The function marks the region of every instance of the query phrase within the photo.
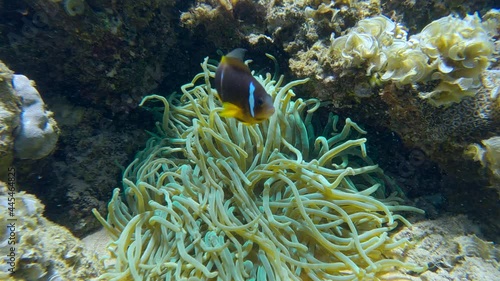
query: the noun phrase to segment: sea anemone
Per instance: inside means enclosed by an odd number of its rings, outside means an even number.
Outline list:
[[[116,189],[108,206],[109,213],[106,221],[94,210],[95,214],[111,235],[110,253],[116,261],[100,279],[111,280],[158,280],[373,280],[380,274],[398,267],[420,272],[424,268],[388,257],[391,249],[405,245],[407,240],[394,240],[388,233],[397,226],[398,221],[409,224],[397,211],[421,211],[412,207],[402,206],[396,192],[386,198],[391,191],[381,169],[366,156],[364,130],[347,118],[342,130],[337,131],[338,118],[331,115],[318,125],[312,117],[322,104],[317,100],[294,99],[292,87],[307,82],[301,79],[282,86],[283,77],[274,82],[269,73],[266,78],[256,77],[274,99],[275,114],[262,123],[251,126],[244,125],[233,118],[221,118],[218,113],[222,108],[210,83],[216,67],[204,60],[202,73],[196,75],[192,82],[181,87],[182,96],[172,95],[167,99],[159,95],[148,96],[142,102],[158,100],[163,103],[163,119],[145,148],[123,173],[124,190]]]

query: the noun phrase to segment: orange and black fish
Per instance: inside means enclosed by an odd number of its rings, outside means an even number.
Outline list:
[[[233,117],[247,125],[259,123],[269,118],[275,111],[272,97],[267,93],[262,85],[253,77],[249,68],[243,61],[244,55],[247,50],[238,48],[223,56],[217,69],[215,77],[215,86],[220,98],[223,103],[223,109],[220,113],[220,116],[227,117]]]

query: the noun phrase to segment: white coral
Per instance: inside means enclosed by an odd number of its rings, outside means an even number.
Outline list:
[[[17,95],[21,98],[22,102],[21,125],[15,133],[15,137],[14,148],[16,157],[22,159],[39,159],[45,157],[55,149],[59,134],[56,123],[52,116],[52,112],[46,110],[45,105],[38,91],[33,87],[32,82],[25,75],[14,75],[12,81],[13,87]]]
[[[467,15],[463,20],[452,15],[436,20],[425,27],[420,34],[414,37],[419,41],[422,51],[431,58],[439,60],[448,65],[452,70],[441,72],[450,73],[464,69],[471,69],[467,76],[477,79],[479,78],[479,74],[489,65],[494,49],[493,41],[486,30],[483,26],[480,19],[477,14],[472,15]]]
[[[428,99],[435,105],[447,105],[453,102],[459,102],[463,97],[473,95],[481,85],[480,75],[489,65],[496,47],[492,39],[495,27],[499,28],[500,14],[497,10],[487,13],[488,17],[484,24],[477,14],[467,16],[463,19],[451,15],[434,21],[425,27],[422,32],[407,39],[403,28],[384,16],[379,16],[362,20],[345,35],[333,40],[329,53],[337,60],[337,64],[343,67],[358,67],[364,65],[367,69],[367,75],[379,74],[382,81],[391,81],[400,85],[436,80],[441,81],[434,90],[428,93],[421,93],[420,97]]]

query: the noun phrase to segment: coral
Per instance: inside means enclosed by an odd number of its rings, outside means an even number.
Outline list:
[[[190,30],[195,34],[200,33],[206,34],[206,40],[213,43],[216,46],[236,46],[241,39],[241,35],[238,31],[238,28],[219,28],[222,26],[226,26],[237,27],[238,25],[237,21],[230,12],[224,9],[217,9],[216,7],[206,4],[198,4],[197,6],[193,7],[187,12],[182,13],[181,20],[182,25]]]
[[[367,133],[348,118],[340,133],[336,129],[338,118],[331,116],[319,124],[313,116],[320,106],[319,100],[291,100],[295,95],[291,88],[307,81],[299,80],[283,85],[283,77],[274,82],[269,74],[265,78],[257,77],[274,99],[276,113],[263,123],[253,126],[246,126],[231,118],[221,118],[218,113],[222,109],[210,84],[216,67],[204,60],[202,73],[196,75],[192,82],[181,87],[182,96],[172,95],[168,99],[155,95],[146,97],[143,101],[160,100],[164,106],[162,123],[158,123],[159,132],[148,141],[146,147],[126,169],[123,178],[124,192],[116,188],[109,204],[107,220],[95,213],[112,237],[111,254],[116,261],[101,278],[106,280],[149,279],[236,280],[297,280],[312,279],[373,280],[381,273],[392,270],[394,266],[419,272],[425,268],[384,257],[390,250],[404,245],[408,239],[394,240],[387,233],[395,228],[398,221],[409,224],[397,211],[420,211],[414,208],[397,204],[401,200],[394,194],[385,198],[392,188],[385,186],[383,173],[366,155],[366,138],[356,137]],[[319,127],[322,135],[315,133]]]
[[[19,97],[17,96],[12,88],[12,80],[13,72],[4,64],[0,60],[0,180],[6,180],[8,168],[11,165],[14,158],[14,129],[19,126],[20,120],[19,116],[21,114]]]
[[[464,212],[463,208],[456,207],[467,201],[467,211],[483,219],[485,228],[498,230],[498,213],[488,214],[484,221],[485,212],[481,211],[494,209],[497,204],[495,191],[487,188],[500,186],[492,174],[482,169],[480,163],[473,163],[470,158],[464,157],[463,150],[472,143],[479,143],[484,139],[500,134],[500,105],[499,98],[500,72],[497,65],[492,64],[493,69],[483,70],[479,77],[482,86],[478,89],[471,88],[476,94],[472,96],[460,95],[461,102],[451,102],[446,106],[436,107],[427,100],[420,98],[420,93],[434,91],[440,80],[402,84],[390,80],[382,81],[383,72],[373,75],[377,68],[373,67],[371,76],[366,75],[371,61],[367,61],[357,67],[342,68],[339,62],[343,59],[340,52],[338,61],[325,58],[327,44],[318,44],[291,60],[291,68],[294,73],[313,77],[310,88],[312,95],[331,102],[332,110],[341,115],[347,115],[368,125],[374,126],[382,135],[385,127],[390,134],[396,133],[401,142],[408,148],[417,148],[438,165],[440,169],[429,169],[427,177],[441,177],[440,184],[426,191],[443,196],[449,196],[443,206],[449,210]],[[386,74],[385,80],[392,76],[406,83],[432,76],[429,72],[428,56],[421,51],[417,40],[404,40],[395,38],[389,48],[394,48],[395,52],[390,52],[384,57],[387,61],[386,70],[394,64],[394,72]],[[492,34],[497,25],[494,12],[483,16],[483,28],[488,34]],[[425,185],[424,177],[411,176],[410,180],[415,182],[405,187],[420,189],[420,185]],[[404,60],[398,58],[397,50],[400,45],[400,49],[409,53],[403,55],[409,58],[412,51],[420,57]],[[396,176],[400,178],[406,173],[397,171]],[[498,59],[498,54],[492,54],[492,60]],[[481,190],[481,192],[471,192],[466,190]],[[379,158],[388,158],[386,154]],[[409,191],[413,195],[418,193]]]
[[[498,131],[500,120],[500,112],[498,104],[498,82],[500,78],[500,72],[496,70],[485,70],[481,76],[484,87],[480,88],[477,94],[471,97],[466,97],[459,103],[454,103],[445,108],[437,108],[420,99],[415,97],[417,93],[415,89],[399,91],[393,87],[386,86],[381,97],[388,106],[392,131],[397,131],[409,146],[417,146],[436,159],[445,158],[451,156],[438,153],[445,146],[453,146],[459,150],[463,149],[474,139],[481,140],[485,135]],[[455,151],[452,155],[460,156]]]
[[[43,101],[39,93],[34,86],[34,82],[29,80],[25,75],[13,75],[12,83],[15,94],[21,99],[21,109],[20,126],[15,132],[15,141],[14,148],[16,157],[22,159],[39,159],[45,157],[49,154],[54,151],[59,135],[59,129],[56,122],[53,117],[53,113],[47,110]]]
[[[440,185],[428,192],[446,192],[451,196],[446,207],[452,208],[464,201],[474,201],[478,204],[466,209],[483,218],[483,213],[477,210],[492,208],[496,203],[483,197],[489,198],[494,191],[486,188],[500,186],[492,173],[487,173],[477,164],[464,157],[463,152],[467,146],[500,133],[499,72],[498,67],[494,62],[499,54],[490,48],[498,45],[498,12],[493,10],[484,15],[480,24],[476,14],[462,19],[451,16],[442,20],[455,23],[454,30],[462,32],[445,37],[444,29],[440,29],[442,42],[454,42],[454,46],[440,45],[439,56],[431,52],[439,49],[430,47],[424,51],[423,42],[434,41],[428,45],[438,46],[439,42],[431,40],[429,30],[406,39],[403,31],[398,33],[398,25],[381,24],[381,19],[393,22],[386,18],[363,20],[382,30],[381,26],[395,27],[387,30],[385,42],[381,42],[369,31],[361,30],[360,23],[340,37],[335,38],[330,46],[323,42],[293,58],[291,68],[294,73],[307,75],[314,78],[311,89],[314,96],[331,101],[333,110],[379,128],[383,127],[397,134],[406,147],[420,149],[447,174]],[[371,46],[366,53],[367,60],[363,60],[363,51],[351,52],[357,49],[347,45],[350,33],[377,43],[371,45],[361,41],[360,46]],[[486,228],[495,228],[498,220],[493,217],[485,224]],[[463,61],[453,54],[452,48],[460,49],[457,53],[465,53]],[[463,192],[472,186],[481,192],[473,194]],[[420,97],[433,91],[437,94],[424,100]],[[417,186],[424,183],[417,177],[411,177]],[[428,171],[436,176],[441,172],[437,169]],[[476,61],[472,57],[477,59],[477,64],[462,63],[466,61]],[[464,44],[458,44],[457,37],[462,38]],[[331,49],[335,47],[336,57],[332,56]],[[487,64],[494,69],[484,69]],[[436,28],[432,22],[428,28]],[[443,92],[448,88],[454,92]],[[405,173],[396,173],[400,177]],[[401,34],[399,39],[396,34]]]
[[[387,105],[389,117],[390,128],[399,134],[407,146],[420,148],[435,161],[439,162],[443,167],[450,167],[451,170],[455,169],[453,162],[463,166],[462,151],[474,140],[479,141],[492,132],[497,132],[500,124],[500,112],[497,105],[499,101],[495,96],[497,85],[490,87],[481,87],[476,95],[464,98],[460,103],[454,103],[445,108],[438,108],[417,97],[418,93],[414,90],[408,89],[399,90],[388,86],[384,89],[381,98]],[[487,83],[497,80],[497,70],[486,70],[482,76],[482,80]]]
[[[334,67],[365,67],[368,75],[380,75],[381,81],[391,81],[401,85],[438,80],[439,84],[431,92],[421,92],[420,97],[427,99],[436,106],[445,105],[460,101],[466,96],[475,95],[480,85],[480,75],[490,64],[494,50],[494,46],[492,38],[493,34],[487,32],[492,28],[485,28],[478,15],[474,14],[461,19],[451,15],[435,21],[426,26],[419,34],[412,36],[407,40],[406,35],[402,28],[383,15],[362,20],[346,34],[333,40],[329,52],[333,59]]]
[[[299,51],[295,57],[299,59],[294,59],[290,60],[289,65],[290,69],[292,69],[297,76],[301,77],[314,77],[318,80],[322,78],[323,71],[318,62],[322,56],[322,52],[325,47],[319,41],[306,51]],[[310,62],[307,64],[303,64],[304,61]]]
[[[73,236],[68,230],[49,221],[42,215],[44,207],[37,198],[32,195],[21,192],[20,193],[9,191],[4,183],[0,181],[0,246],[0,254],[6,258],[14,248],[13,260],[15,265],[13,269],[15,273],[9,275],[9,270],[13,264],[8,264],[9,259],[1,258],[0,263],[0,279],[5,280],[89,280],[98,276],[102,268],[97,258],[90,252],[84,249],[83,243]],[[14,197],[15,201],[9,200]]]
[[[491,9],[482,16],[483,24],[483,26],[489,34],[498,36],[499,34],[498,30],[500,26],[500,9]],[[497,52],[499,47],[497,43]]]
[[[283,49],[292,57],[301,51],[305,51],[313,45],[328,39],[332,33],[338,35],[362,19],[369,16],[374,16],[380,13],[380,1],[284,1],[276,2],[271,5],[267,14],[267,23],[266,28],[272,35],[273,40],[283,45]]]
[[[399,22],[404,22],[406,27],[409,29],[409,33],[413,34],[417,33],[431,21],[453,14],[464,17],[472,11],[476,11],[483,16],[489,10],[494,7],[498,7],[496,0],[469,1],[465,0],[432,0],[422,1],[410,0],[406,1],[394,0],[382,0],[383,14],[392,15]]]
[[[85,1],[83,0],[64,0],[64,3],[63,3],[66,13],[71,16],[75,16],[84,14],[85,10]]]
[[[290,60],[290,68],[293,74],[303,77],[311,77],[312,81],[306,86],[313,97],[331,102],[332,110],[378,128],[385,128],[396,133],[407,147],[420,149],[450,175],[479,188],[485,182],[492,182],[487,173],[479,173],[480,165],[475,165],[463,157],[463,151],[470,143],[477,143],[486,137],[497,135],[500,127],[499,72],[497,64],[499,47],[498,38],[499,14],[497,10],[491,10],[479,19],[477,15],[470,15],[462,19],[456,16],[449,16],[437,22],[455,23],[450,33],[432,23],[422,33],[406,38],[405,28],[394,21],[397,15],[387,13],[391,18],[379,16],[364,19],[345,32],[335,32],[331,42],[321,35],[311,47],[300,47]],[[377,38],[378,30],[384,30],[384,41]],[[432,41],[430,33],[443,41]],[[477,64],[462,63],[477,60]],[[432,51],[444,52],[437,56]],[[459,53],[464,54],[463,60],[459,57]],[[463,168],[471,173],[463,173]],[[371,32],[370,25],[376,30]],[[316,18],[319,13],[313,13]]]

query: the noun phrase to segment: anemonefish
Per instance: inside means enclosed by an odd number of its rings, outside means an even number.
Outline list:
[[[237,48],[226,55],[222,57],[216,72],[215,79],[215,86],[223,105],[223,109],[220,113],[220,116],[227,117],[233,117],[247,125],[259,123],[269,118],[275,111],[272,97],[267,93],[262,85],[253,77],[249,68],[243,61],[244,56],[246,49]]]

